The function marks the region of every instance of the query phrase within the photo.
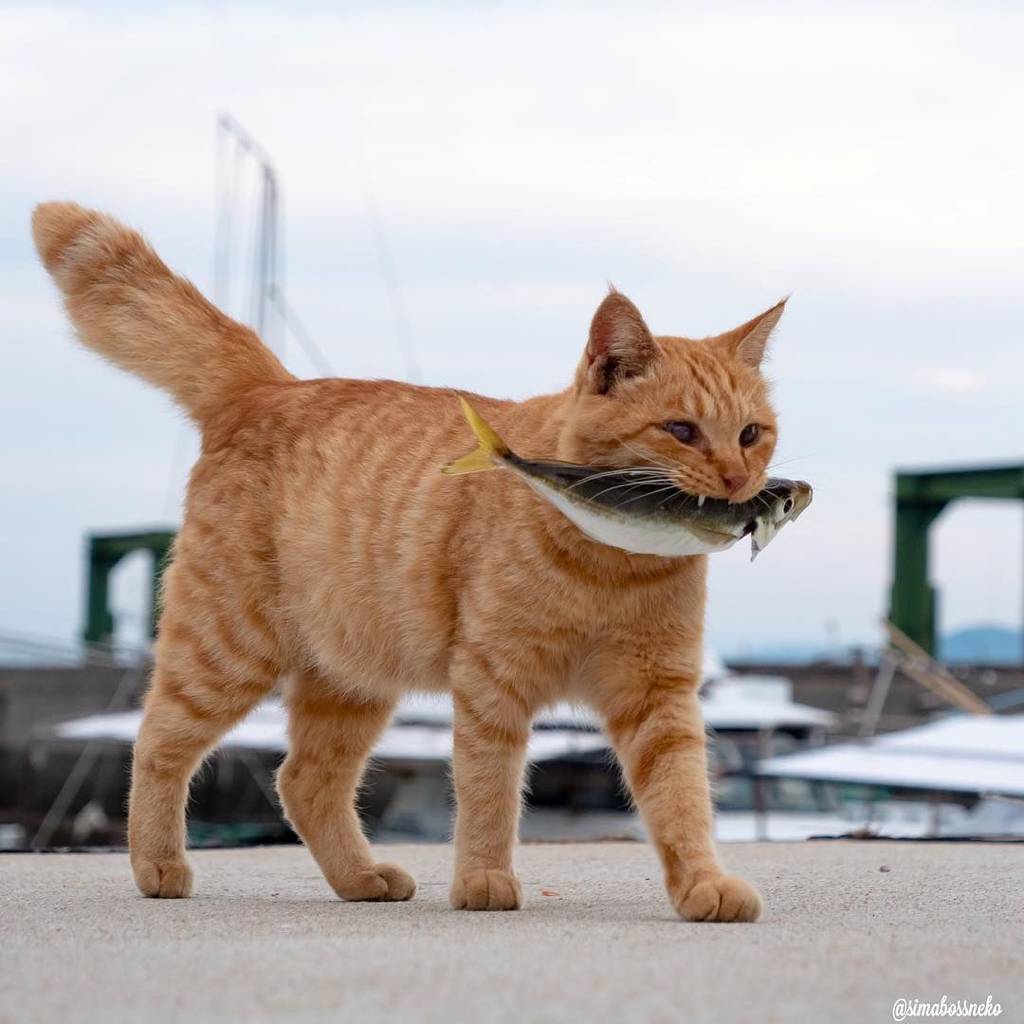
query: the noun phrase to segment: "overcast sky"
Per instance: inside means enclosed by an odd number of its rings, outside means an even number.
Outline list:
[[[144,231],[172,266],[210,290],[215,216],[214,118],[230,110],[274,156],[284,193],[288,294],[339,375],[400,377],[406,372],[374,243],[373,208],[387,233],[424,381],[519,398],[568,383],[592,313],[610,279],[637,302],[655,331],[700,336],[729,328],[792,292],[769,366],[782,422],[779,471],[811,480],[818,490],[814,508],[751,567],[740,549],[713,558],[710,637],[729,653],[792,642],[873,641],[888,598],[891,476],[894,466],[1021,460],[1024,363],[1023,65],[1024,8],[1014,4],[415,4],[218,6],[56,5],[5,3],[0,55],[0,628],[71,638],[81,629],[83,534],[175,520],[195,440],[167,399],[78,349],[31,248],[26,220],[35,201],[58,196],[105,208]],[[1018,505],[965,503],[940,521],[935,569],[945,626],[1020,619],[1023,516]],[[130,572],[117,589],[118,606],[129,609],[140,586]],[[292,344],[286,361],[301,376],[314,371]]]

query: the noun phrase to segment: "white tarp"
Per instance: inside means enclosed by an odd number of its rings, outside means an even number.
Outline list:
[[[766,728],[798,728],[829,727],[836,723],[836,715],[824,710],[792,701],[792,682],[784,677],[745,675],[721,678],[709,685],[701,695],[701,703],[705,722],[709,728],[717,730],[756,730]],[[403,699],[396,714],[396,721],[419,724],[450,725],[452,712],[450,696],[441,694],[412,694]],[[561,702],[537,715],[535,725],[545,728],[600,730],[600,719],[588,709],[565,702]]]
[[[423,724],[419,725],[394,725],[385,730],[374,749],[374,756],[388,760],[421,761],[449,761],[452,754],[452,734],[450,728]],[[220,746],[283,753],[287,750],[286,714],[283,705],[269,701],[259,707],[225,737]],[[55,736],[67,740],[98,741],[129,744],[134,742],[141,720],[140,710],[90,716],[61,723],[54,730]],[[600,733],[557,729],[542,729],[531,733],[528,757],[535,763],[557,758],[600,751],[607,746],[606,741]]]
[[[957,715],[929,724],[877,737],[861,743],[847,743],[761,760],[756,767],[759,775],[929,790],[1024,797],[1024,716]]]

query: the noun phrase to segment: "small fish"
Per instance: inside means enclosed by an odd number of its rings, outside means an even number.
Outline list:
[[[636,554],[675,556],[703,554],[726,550],[748,534],[751,538],[753,561],[785,524],[796,519],[811,502],[813,493],[808,482],[769,478],[764,488],[748,502],[736,503],[686,493],[666,480],[664,472],[654,467],[611,469],[582,466],[564,462],[527,460],[516,455],[460,394],[463,411],[479,443],[478,448],[443,467],[442,472],[451,476],[502,468],[511,470],[565,515],[591,539]]]

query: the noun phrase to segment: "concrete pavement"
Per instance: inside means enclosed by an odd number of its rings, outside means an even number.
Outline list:
[[[889,1021],[896,998],[995,1000],[1003,1005],[1002,1021],[1024,1021],[1024,845],[813,842],[796,844],[734,844],[722,848],[728,866],[761,886],[767,914],[757,925],[692,925],[674,919],[650,848],[636,843],[524,845],[516,862],[528,903],[519,913],[467,914],[446,909],[451,850],[438,846],[396,846],[379,850],[417,875],[419,893],[407,904],[344,904],[333,898],[308,854],[300,847],[195,852],[197,891],[190,901],[149,901],[135,894],[125,854],[0,855],[0,1020],[14,1022],[149,1022],[477,1021],[852,1022]]]

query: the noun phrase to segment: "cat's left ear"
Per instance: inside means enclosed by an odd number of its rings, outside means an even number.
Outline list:
[[[577,374],[577,386],[580,390],[600,394],[609,394],[620,381],[643,375],[657,356],[657,346],[649,329],[638,309],[625,295],[612,288],[593,316],[587,346]]]
[[[788,297],[783,299],[775,305],[742,325],[715,339],[715,344],[732,358],[754,369],[758,368],[762,362],[767,344],[785,309]]]

